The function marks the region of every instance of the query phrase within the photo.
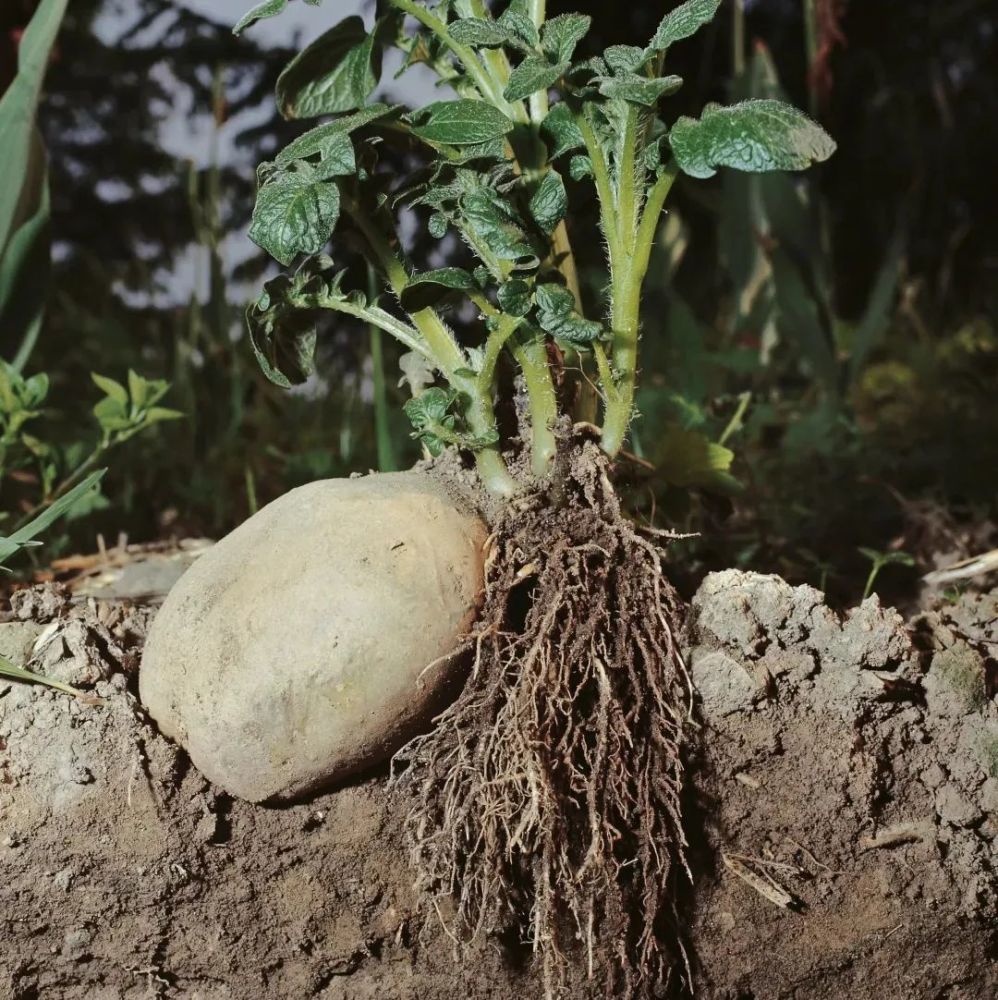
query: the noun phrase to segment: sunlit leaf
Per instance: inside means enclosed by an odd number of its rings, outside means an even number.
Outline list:
[[[750,172],[804,169],[814,163],[824,161],[834,152],[836,145],[824,130],[801,111],[780,101],[763,99],[746,101],[726,107],[708,105],[699,120],[683,117],[678,119],[669,134],[669,141],[677,162],[684,173],[697,178],[712,177],[720,165]]]

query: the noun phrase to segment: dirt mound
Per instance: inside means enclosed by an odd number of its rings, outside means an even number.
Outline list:
[[[995,965],[998,730],[993,654],[998,645],[998,595],[974,597],[905,625],[873,600],[839,619],[810,588],[792,588],[776,578],[724,572],[708,578],[695,600],[688,625],[689,661],[703,701],[696,757],[689,762],[693,885],[685,902],[699,996],[730,1000],[856,998],[991,998],[998,987]],[[0,682],[0,998],[55,1000],[310,998],[402,1000],[509,1000],[542,996],[525,947],[514,941],[492,941],[460,961],[436,914],[417,913],[404,853],[400,809],[389,802],[383,776],[284,810],[254,807],[219,794],[147,722],[135,700],[132,667],[141,639],[141,617],[91,604],[50,613],[74,618],[105,662],[92,689],[105,703],[91,706],[42,689]]]
[[[792,588],[781,580],[728,571],[709,577],[693,601],[691,669],[704,703],[700,758],[693,767],[703,829],[690,837],[699,848],[693,929],[701,996],[712,998],[982,998],[994,996],[998,983],[994,949],[998,906],[995,839],[998,834],[998,708],[986,695],[987,657],[998,641],[998,596],[992,595],[925,616],[907,631],[900,617],[873,598],[841,618],[824,606],[821,593],[808,587]]]

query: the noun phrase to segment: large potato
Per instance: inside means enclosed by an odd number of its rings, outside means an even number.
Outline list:
[[[438,482],[422,473],[406,472],[318,482],[296,489],[262,509],[199,559],[173,589],[151,628],[140,671],[140,697],[163,732],[183,745],[200,771],[231,794],[253,801],[297,798],[389,757],[440,709],[461,665],[453,654],[477,613],[482,594],[485,526]]]

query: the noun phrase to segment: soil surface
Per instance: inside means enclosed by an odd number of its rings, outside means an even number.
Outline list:
[[[690,608],[686,648],[698,695],[695,747],[688,766],[687,818],[693,879],[681,899],[696,995],[714,1000],[990,999],[998,993],[998,674],[998,593],[968,597],[907,623],[872,599],[841,618],[827,608],[817,590],[731,570],[708,577]],[[135,668],[150,614],[144,608],[89,600],[67,603],[51,591],[15,596],[14,620],[0,626],[0,654],[34,656],[32,665],[101,699],[99,705],[0,679],[0,999],[133,1000],[154,997],[190,1000],[363,1000],[532,1000],[543,996],[526,953],[509,942],[490,941],[461,957],[437,915],[417,912],[401,831],[401,809],[390,800],[383,773],[298,806],[255,807],[218,793],[148,721],[135,699]]]

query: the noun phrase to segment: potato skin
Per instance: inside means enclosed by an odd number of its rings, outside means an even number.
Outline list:
[[[201,556],[170,593],[151,629],[140,669],[140,698],[162,731],[185,747],[195,765],[226,792],[251,801],[296,800],[388,758],[442,708],[464,669],[456,651],[481,607],[487,527],[437,480],[419,471],[311,483],[276,499]]]

